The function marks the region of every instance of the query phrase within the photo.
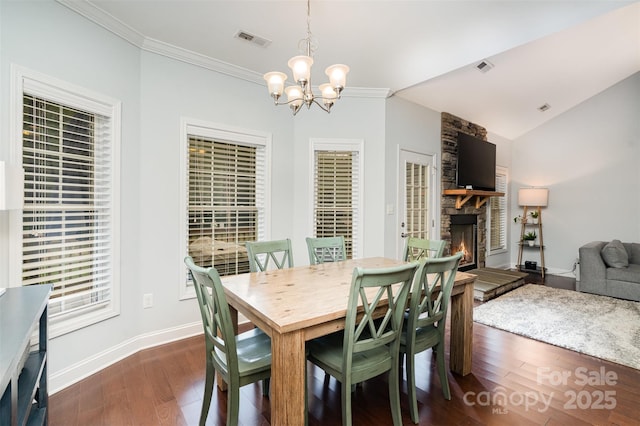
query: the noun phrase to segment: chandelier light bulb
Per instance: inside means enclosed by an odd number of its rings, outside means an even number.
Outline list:
[[[284,83],[287,78],[286,74],[279,72],[271,72],[264,74],[264,78],[267,82],[268,90],[269,94],[277,100],[283,93],[284,89]]]
[[[319,88],[322,94],[322,99],[325,106],[329,109],[333,104],[335,100],[338,96],[332,85],[329,83],[325,83],[321,85],[320,84]]]
[[[285,89],[288,101],[287,102],[291,107],[294,113],[300,108],[303,102],[303,94],[302,89],[298,86],[290,86]]]
[[[288,61],[288,65],[292,72],[294,81],[303,87],[309,82],[310,78],[311,67],[313,63],[312,57],[300,55],[302,56],[296,56],[292,58]]]
[[[340,64],[336,64],[328,67],[325,71],[330,80],[330,84],[335,88],[338,95],[342,89],[346,86],[346,76],[350,69],[347,65]]]

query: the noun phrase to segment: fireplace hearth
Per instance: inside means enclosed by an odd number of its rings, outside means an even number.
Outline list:
[[[473,269],[477,267],[477,215],[469,214],[450,215],[451,223],[450,231],[451,233],[451,253],[463,252],[463,256],[460,261],[459,270],[463,271]]]

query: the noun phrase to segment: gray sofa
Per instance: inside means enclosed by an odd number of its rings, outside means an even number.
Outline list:
[[[618,240],[614,240],[610,242],[594,241],[579,248],[580,266],[580,279],[577,283],[577,291],[609,296],[629,300],[640,301],[640,243],[623,243]]]

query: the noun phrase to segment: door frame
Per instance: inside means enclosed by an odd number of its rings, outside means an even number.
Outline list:
[[[413,149],[403,148],[399,144],[397,149],[396,198],[396,214],[395,228],[393,234],[395,240],[396,254],[397,258],[402,258],[405,241],[401,236],[401,224],[404,220],[405,212],[404,204],[406,200],[405,191],[405,166],[408,159],[416,156],[427,157],[426,163],[431,163],[431,186],[434,190],[429,193],[430,198],[428,201],[432,213],[430,217],[432,223],[429,230],[431,239],[441,239],[440,230],[441,210],[440,212],[441,199],[440,156],[436,153],[420,152]]]

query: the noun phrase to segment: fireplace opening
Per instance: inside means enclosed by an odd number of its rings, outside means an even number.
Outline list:
[[[450,228],[451,238],[451,254],[463,251],[463,256],[460,261],[459,270],[463,271],[473,269],[477,267],[477,215],[450,215],[451,224]]]

